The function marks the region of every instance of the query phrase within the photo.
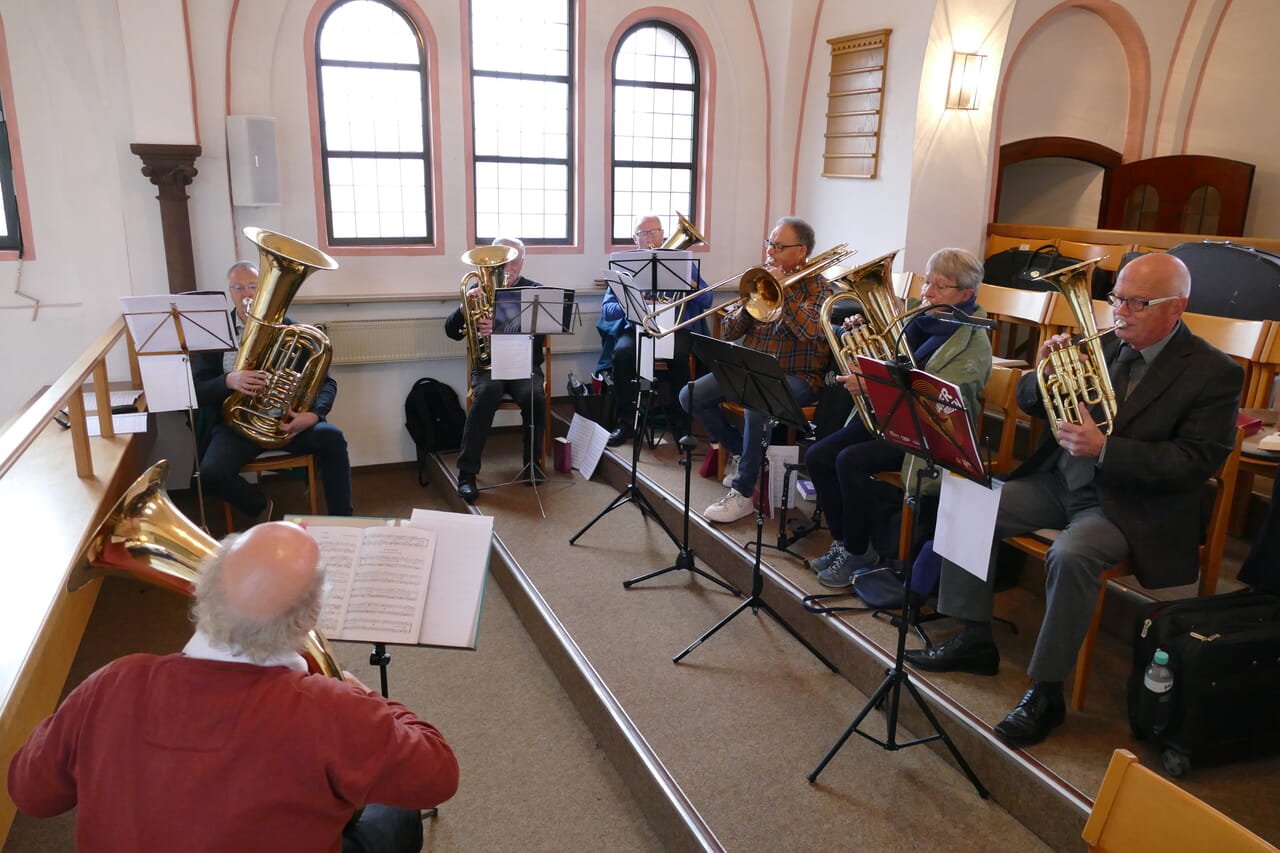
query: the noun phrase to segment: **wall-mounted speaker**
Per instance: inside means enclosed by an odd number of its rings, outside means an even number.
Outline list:
[[[274,118],[248,115],[229,115],[227,119],[227,150],[233,204],[239,206],[264,206],[280,204],[280,194]]]

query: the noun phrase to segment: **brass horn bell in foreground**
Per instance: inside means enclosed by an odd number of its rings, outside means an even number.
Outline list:
[[[476,326],[477,320],[493,318],[497,290],[502,289],[507,285],[506,266],[520,254],[514,247],[503,245],[493,245],[471,249],[461,256],[462,262],[476,267],[461,278],[460,286],[470,369],[488,369],[491,365],[491,338],[479,334]],[[473,297],[467,296],[473,281],[479,285],[479,292]]]
[[[218,542],[187,518],[170,500],[163,486],[168,470],[168,461],[160,460],[130,486],[94,532],[82,544],[77,562],[68,580],[67,588],[73,592],[95,577],[107,575],[130,577],[164,588],[185,596],[191,596],[202,564],[218,547]],[[323,675],[342,679],[342,672],[324,636],[314,628],[308,633],[302,652],[308,658],[313,669]]]
[[[1093,269],[1103,258],[1085,261],[1045,275],[1043,279],[1051,282],[1065,298],[1081,335],[1077,342],[1052,351],[1036,367],[1039,388],[1051,429],[1056,440],[1061,422],[1081,424],[1081,408],[1097,406],[1099,411],[1093,419],[1103,434],[1110,434],[1117,409],[1115,395],[1099,338],[1115,330],[1114,326],[1098,331],[1092,310],[1091,279]]]
[[[339,265],[325,253],[301,241],[260,228],[246,227],[242,233],[259,248],[259,277],[256,294],[247,310],[247,318],[232,371],[259,370],[269,373],[267,388],[252,396],[234,390],[223,403],[224,420],[242,434],[266,448],[278,448],[289,442],[290,436],[280,427],[280,420],[291,410],[298,412],[309,410],[327,374],[333,352],[328,337],[316,326],[284,324],[286,310],[306,277],[315,270],[335,270]]]
[[[847,375],[857,372],[857,355],[884,361],[893,361],[897,358],[896,340],[889,335],[903,311],[893,291],[892,270],[898,249],[851,269],[834,267],[824,274],[838,290],[825,300],[820,309],[820,322],[842,374]],[[832,323],[833,312],[841,302],[852,302],[861,308],[863,323],[851,329],[835,328]],[[854,402],[860,418],[870,434],[878,435],[881,431],[875,421],[870,400],[865,393],[855,395]]]
[[[678,221],[677,227],[671,236],[662,244],[661,248],[665,249],[684,250],[699,244],[709,245],[708,241],[684,215],[677,211],[676,214]]]

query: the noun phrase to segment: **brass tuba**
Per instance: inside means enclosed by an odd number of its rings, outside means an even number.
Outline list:
[[[462,309],[465,318],[469,364],[471,369],[488,369],[491,364],[490,339],[477,333],[476,322],[481,319],[493,319],[496,290],[506,287],[506,265],[515,259],[520,252],[512,246],[494,245],[471,249],[461,256],[461,261],[476,267],[461,278]],[[479,293],[474,297],[469,297],[468,292],[473,280],[479,284]]]
[[[94,578],[106,575],[131,577],[190,597],[203,561],[219,547],[217,541],[183,515],[170,500],[163,486],[168,470],[168,462],[161,459],[131,485],[95,531],[84,542],[67,584],[69,591],[75,591]],[[342,672],[324,636],[315,628],[308,633],[302,653],[309,658],[313,669],[323,675],[343,679]]]
[[[247,311],[247,319],[232,371],[261,370],[270,374],[266,388],[254,396],[234,390],[223,403],[224,418],[234,429],[266,448],[278,448],[291,440],[279,423],[290,410],[300,412],[309,409],[327,374],[333,352],[328,337],[316,326],[283,324],[286,310],[305,278],[315,270],[337,270],[338,264],[324,252],[295,239],[260,228],[246,226],[242,233],[259,248],[259,277],[256,294]]]
[[[856,355],[893,362],[898,356],[896,341],[891,335],[902,316],[901,308],[893,291],[892,268],[899,249],[851,269],[841,268],[830,269],[826,276],[838,290],[825,300],[820,309],[820,321],[841,372],[845,375],[857,372]],[[830,321],[834,310],[843,301],[855,302],[861,306],[864,323],[851,329],[835,329]],[[870,401],[864,392],[854,396],[855,407],[864,425],[871,434],[881,433],[875,422]]]
[[[678,250],[684,250],[699,244],[709,245],[708,241],[688,219],[681,213],[677,211],[676,214],[678,221],[677,227],[671,236],[664,242],[660,248]]]
[[[1080,409],[1097,404],[1101,415],[1093,420],[1104,434],[1110,434],[1117,409],[1115,394],[1099,340],[1103,336],[1114,330],[1114,326],[1098,331],[1092,310],[1091,291],[1091,276],[1093,268],[1101,259],[1091,259],[1042,276],[1062,293],[1081,333],[1081,338],[1075,343],[1054,350],[1038,364],[1036,370],[1039,387],[1049,424],[1057,440],[1060,422],[1081,423]]]

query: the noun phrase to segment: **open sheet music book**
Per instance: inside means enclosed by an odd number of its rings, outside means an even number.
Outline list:
[[[302,524],[318,545],[329,586],[318,627],[330,639],[336,640],[475,649],[492,535],[493,518],[415,509],[412,520],[319,516],[291,516],[287,519]]]

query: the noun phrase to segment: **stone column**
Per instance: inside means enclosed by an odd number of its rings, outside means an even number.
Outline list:
[[[199,145],[133,143],[129,148],[143,160],[142,174],[158,187],[163,236],[170,293],[179,293],[197,289],[186,188],[198,173],[193,163],[202,151]]]

